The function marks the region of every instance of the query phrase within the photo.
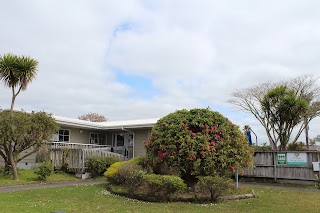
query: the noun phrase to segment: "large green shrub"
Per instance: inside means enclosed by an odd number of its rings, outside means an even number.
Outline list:
[[[287,150],[290,151],[303,151],[307,150],[304,143],[302,142],[292,142],[287,145]]]
[[[54,168],[51,162],[48,161],[46,162],[41,163],[39,167],[36,169],[35,169],[34,173],[38,176],[38,180],[46,180],[52,173],[54,169]]]
[[[118,178],[117,182],[123,184],[125,184],[129,192],[132,192],[138,188],[143,182],[143,178],[146,173],[142,168],[140,165],[135,164],[131,162],[132,163],[126,163],[121,165],[118,169],[118,173],[117,178]]]
[[[252,162],[252,150],[249,146],[245,136],[236,125],[220,114],[209,109],[193,109],[191,110],[180,110],[170,114],[159,120],[153,128],[151,136],[149,140],[145,145],[147,158],[147,163],[152,167],[154,171],[159,173],[162,164],[169,167],[173,167],[179,171],[182,178],[186,180],[191,180],[198,176],[203,176],[215,174],[224,175],[230,171],[251,166]]]
[[[160,200],[166,200],[170,199],[171,195],[175,193],[186,189],[187,187],[183,180],[180,177],[172,175],[164,175],[148,174],[143,176],[143,182],[147,195],[153,196],[155,200],[159,201]]]
[[[88,172],[90,172],[92,177],[98,176],[103,174],[106,170],[106,169],[110,167],[110,165],[114,163],[119,161],[119,159],[115,157],[92,157],[87,160],[86,164]]]
[[[227,191],[230,181],[229,179],[217,176],[201,176],[203,177],[198,177],[198,181],[195,187],[195,191],[198,198],[202,195],[206,197],[210,197],[210,202],[215,203],[222,194]]]

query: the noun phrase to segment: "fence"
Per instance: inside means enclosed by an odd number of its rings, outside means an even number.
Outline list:
[[[272,178],[275,180],[279,179],[298,180],[315,181],[315,172],[313,171],[312,162],[316,162],[319,161],[318,156],[318,151],[305,151],[293,152],[289,151],[285,152],[279,151],[280,152],[266,151],[256,151],[254,154],[254,160],[255,168],[250,169],[245,172],[244,176],[247,177]],[[299,154],[297,153],[303,154],[305,157],[303,165],[291,165],[287,162],[287,156],[294,154]],[[282,159],[278,156],[284,157]],[[297,162],[292,164],[298,164]]]
[[[115,157],[120,159],[118,160],[123,160],[124,156],[120,154],[116,153],[110,152],[110,147],[106,146],[102,146],[87,144],[72,144],[55,143],[51,144],[47,144],[50,151],[50,159],[55,168],[61,169],[63,167],[70,172],[74,172],[78,173],[79,172],[84,173],[86,170],[86,162],[88,158],[93,157]],[[91,148],[93,147],[101,147],[99,148]]]

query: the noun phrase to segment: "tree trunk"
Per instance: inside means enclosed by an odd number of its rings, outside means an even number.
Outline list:
[[[8,156],[10,161],[11,167],[13,174],[14,180],[19,181],[17,170],[16,163],[14,160],[13,154],[12,151],[12,147],[10,144],[9,149],[9,151]]]
[[[12,98],[10,111],[13,112],[15,100],[16,96],[13,94]]]
[[[306,142],[307,150],[309,150],[309,143],[308,130],[309,130],[307,120],[308,119],[304,118],[305,132]]]

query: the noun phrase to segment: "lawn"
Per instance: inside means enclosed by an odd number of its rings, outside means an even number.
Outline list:
[[[23,212],[44,212],[63,211],[69,213],[83,213],[88,212],[92,213],[109,212],[183,212],[185,213],[190,212],[194,213],[201,212],[221,212],[225,213],[230,212],[280,212],[284,213],[301,212],[319,212],[320,206],[320,192],[306,192],[295,190],[289,190],[266,188],[253,188],[258,195],[258,198],[225,202],[214,205],[207,204],[173,203],[154,203],[142,202],[117,196],[111,195],[105,190],[103,185],[83,185],[78,186],[51,188],[7,193],[0,193],[0,200],[1,212],[12,212],[16,213]]]
[[[34,183],[38,183],[40,182],[36,180],[38,176],[33,173],[34,170],[18,170],[19,180],[18,182],[14,180],[12,175],[7,175],[3,176],[1,170],[0,180],[0,186],[2,185],[19,184]],[[49,176],[46,182],[51,182],[69,180],[77,180],[77,179],[74,174],[60,173],[54,173],[50,176]]]

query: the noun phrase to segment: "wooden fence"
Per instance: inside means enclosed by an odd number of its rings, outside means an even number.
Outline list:
[[[70,172],[83,173],[87,170],[86,164],[87,160],[92,157],[114,157],[119,158],[120,161],[124,160],[124,156],[120,154],[116,153],[110,152],[110,147],[100,148],[87,148],[88,146],[84,146],[77,144],[77,146],[72,145],[70,146],[64,145],[62,146],[54,144],[49,144],[48,148],[50,152],[50,159],[55,168],[60,168],[64,167]]]
[[[279,179],[298,180],[314,181],[316,173],[313,171],[312,162],[316,162],[319,161],[318,156],[318,151],[299,151],[298,153],[302,153],[306,153],[307,159],[307,165],[291,165],[283,164],[285,165],[278,164],[278,153],[285,153],[285,157],[289,153],[296,153],[298,152],[289,152],[291,151],[284,152],[260,151],[256,151],[254,155],[254,160],[255,168],[250,169],[245,172],[244,177],[265,178],[272,178],[275,180]]]

